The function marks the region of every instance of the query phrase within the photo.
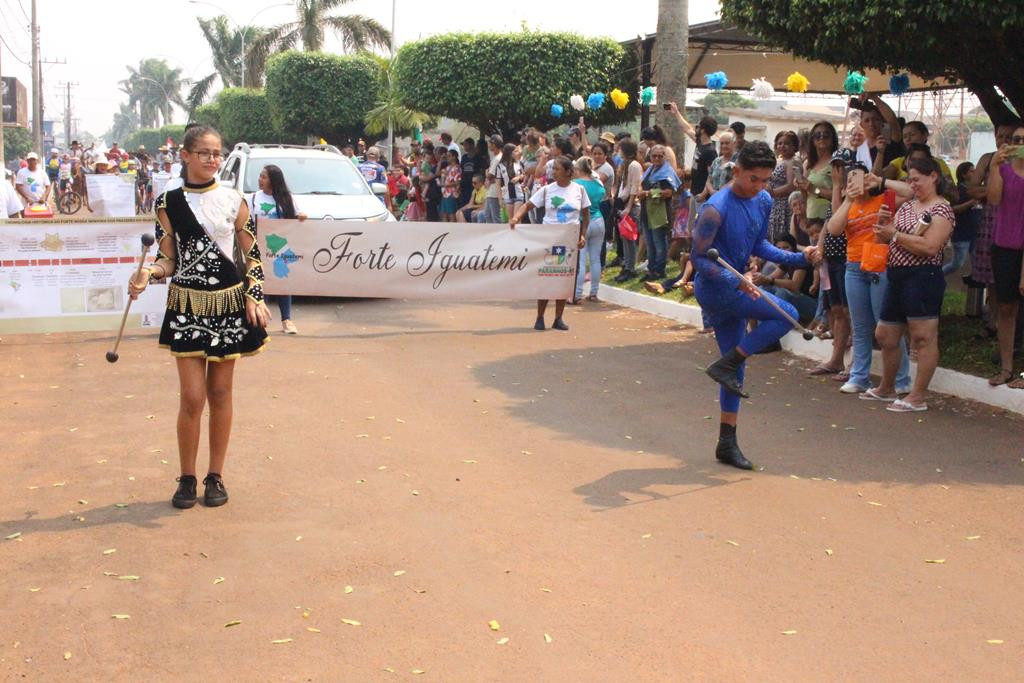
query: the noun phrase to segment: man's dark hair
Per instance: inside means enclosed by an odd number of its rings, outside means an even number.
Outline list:
[[[777,163],[776,158],[774,153],[767,143],[760,141],[748,141],[740,151],[737,160],[737,164],[745,169],[764,168],[774,169]]]
[[[745,134],[745,124],[740,121],[735,121],[730,124],[729,128],[733,130],[737,135],[742,136]]]
[[[485,178],[484,174],[480,173],[476,173],[472,176],[474,180],[475,179],[479,180],[481,183],[485,182]]]
[[[446,141],[446,145],[452,141],[452,137],[450,133],[446,132],[441,132],[440,137],[442,141]]]
[[[631,134],[626,131],[621,131],[615,135],[615,142],[619,142],[625,139],[631,139]]]
[[[910,121],[903,125],[904,128],[912,128],[917,129],[925,138],[929,137],[929,131],[926,125],[922,121],[914,120],[915,121]]]
[[[928,158],[932,158],[931,150],[929,145],[922,143],[912,143],[907,146],[906,157],[908,157],[915,152],[923,154]]]
[[[565,156],[571,160],[575,157],[575,151],[570,141],[564,138],[556,139],[554,146],[563,156]]]
[[[807,222],[807,227],[809,228],[812,226],[817,226],[823,229],[825,220],[821,218],[810,218]]]
[[[503,148],[504,143],[503,138],[499,135],[493,135],[488,138],[488,143],[494,146],[499,149]]]
[[[471,146],[475,149],[476,143],[476,142],[472,137],[468,137],[463,140],[462,145],[465,146]]]
[[[698,128],[710,137],[716,133],[718,129],[718,122],[713,116],[703,116],[698,123]]]

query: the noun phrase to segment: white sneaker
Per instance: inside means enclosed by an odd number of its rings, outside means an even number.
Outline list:
[[[297,328],[291,320],[283,320],[282,323],[282,329],[285,334],[294,335],[298,334]]]
[[[846,382],[841,386],[839,390],[841,393],[852,394],[858,394],[866,391],[866,388],[852,383],[850,382]]]

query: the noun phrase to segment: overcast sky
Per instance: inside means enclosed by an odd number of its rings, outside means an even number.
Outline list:
[[[184,77],[198,80],[213,71],[209,50],[195,19],[224,14],[241,24],[274,25],[294,19],[294,8],[278,0],[216,0],[211,4],[194,4],[184,0],[167,0],[157,3],[116,0],[37,0],[42,58],[49,60],[67,60],[67,64],[43,65],[45,117],[63,121],[64,91],[58,84],[70,81],[80,84],[72,90],[72,106],[79,128],[99,136],[110,127],[113,114],[125,99],[117,84],[128,75],[125,66],[155,56],[182,70]],[[397,44],[422,37],[454,31],[518,30],[523,20],[532,28],[547,30],[568,30],[591,36],[608,36],[621,40],[656,31],[658,0],[590,0],[584,3],[546,0],[518,0],[488,4],[475,0],[397,0],[397,18],[395,28]],[[30,0],[0,0],[0,35],[13,52],[2,49],[2,75],[19,77],[31,94],[31,70],[17,60],[30,61],[30,37],[25,12],[30,12]],[[336,13],[369,15],[385,25],[391,26],[391,3],[386,0],[352,0]],[[690,0],[690,23],[714,19],[719,9],[717,0]],[[340,50],[336,39],[328,36],[328,50]],[[174,121],[183,124],[185,114],[176,110]]]

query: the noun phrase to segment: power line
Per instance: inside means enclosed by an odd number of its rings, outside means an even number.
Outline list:
[[[19,22],[11,20],[4,11],[2,5],[0,5],[0,16],[6,25],[7,33],[11,42],[19,51],[23,51],[24,49],[19,42],[9,37],[17,35],[21,34],[10,27],[17,26]],[[24,27],[25,31],[29,27]]]
[[[25,10],[22,4],[21,0],[17,0],[19,8],[20,9],[23,16],[26,20],[26,21],[30,21],[28,15]]]
[[[7,50],[10,55],[17,61],[26,66],[31,68],[31,63],[26,61],[18,56],[4,40],[2,36],[0,36],[0,42]]]

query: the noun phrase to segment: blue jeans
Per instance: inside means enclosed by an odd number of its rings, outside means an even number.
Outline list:
[[[942,266],[942,274],[945,276],[957,271],[965,264],[971,248],[971,242],[967,241],[954,241],[952,244],[953,254],[950,262]]]
[[[845,283],[853,336],[853,362],[850,374],[849,382],[861,388],[867,389],[871,386],[870,375],[875,330],[881,311],[885,293],[888,282],[886,272],[874,273],[861,270],[859,262],[846,262]],[[909,360],[904,339],[900,341],[901,359],[895,382],[898,393],[908,392],[911,386],[909,375]]]
[[[817,303],[812,297],[799,293],[794,293],[789,290],[782,287],[771,286],[763,288],[778,298],[791,304],[796,310],[798,314],[798,319],[804,321],[813,319]]]
[[[605,223],[600,213],[593,211],[586,236],[586,243],[584,249],[580,251],[580,257],[576,280],[575,298],[581,298],[583,290],[586,271],[586,263],[589,258],[591,279],[590,288],[590,295],[596,296],[601,277],[601,252],[604,244],[605,230]]]
[[[648,262],[647,273],[664,277],[667,264],[668,240],[670,230],[668,226],[655,229],[650,228],[644,220],[643,229],[644,238],[648,252]]]
[[[281,319],[282,321],[291,319],[292,295],[283,295],[274,297],[276,300],[279,308]]]
[[[501,222],[500,218],[501,208],[499,197],[486,197],[485,200],[484,209],[485,217],[484,222],[495,224]]]

